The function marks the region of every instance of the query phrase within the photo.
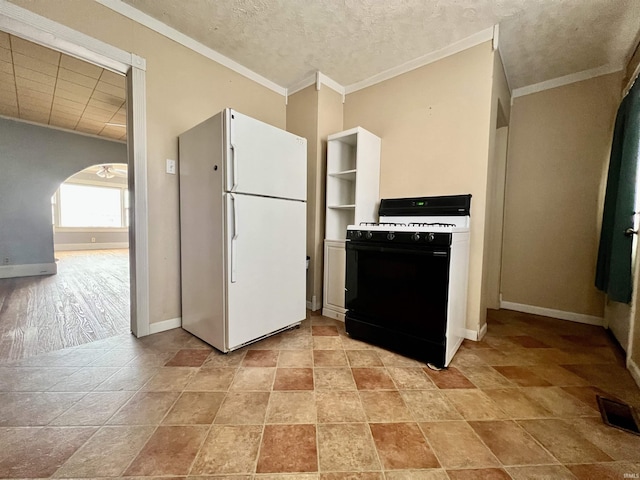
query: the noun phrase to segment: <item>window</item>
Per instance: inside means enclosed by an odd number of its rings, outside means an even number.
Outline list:
[[[128,193],[126,189],[114,187],[107,187],[67,183],[63,183],[57,194],[52,200],[54,211],[54,224],[60,227],[81,228],[122,228],[128,225],[127,199]]]

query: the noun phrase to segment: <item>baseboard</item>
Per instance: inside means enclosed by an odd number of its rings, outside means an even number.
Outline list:
[[[53,263],[30,264],[10,265],[4,265],[0,266],[0,278],[9,278],[33,276],[57,274],[57,266],[55,262]]]
[[[153,334],[181,327],[182,324],[181,317],[175,317],[177,318],[168,319],[160,322],[150,323],[149,328],[149,334]]]
[[[128,249],[129,247],[128,242],[114,242],[110,243],[88,243],[66,244],[54,244],[54,251],[67,251],[90,250],[115,249]]]
[[[627,368],[639,388],[640,386],[640,367],[632,358],[628,358],[627,363]]]
[[[345,318],[345,313],[341,313],[331,309],[327,308],[323,308],[322,311],[322,315],[331,318],[342,321],[344,322]]]
[[[315,311],[320,310],[321,306],[319,302],[317,302],[317,297],[313,296],[311,301],[307,301],[306,303],[306,307],[308,310]]]
[[[487,324],[485,323],[480,329],[479,331],[469,329],[465,329],[464,332],[464,338],[469,340],[476,341],[480,341],[485,335],[487,331]]]
[[[528,305],[515,303],[501,300],[500,307],[502,309],[512,310],[520,312],[555,318],[586,324],[598,326],[605,326],[605,318],[583,314]]]

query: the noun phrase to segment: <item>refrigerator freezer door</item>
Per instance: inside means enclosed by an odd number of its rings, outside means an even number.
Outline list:
[[[227,191],[232,192],[306,201],[306,139],[254,119],[232,110],[227,110],[228,140],[226,171]]]
[[[306,315],[305,291],[306,287],[306,202],[238,194],[226,194],[227,212],[227,262],[228,321],[227,326],[227,346],[232,349],[278,330],[302,321]]]

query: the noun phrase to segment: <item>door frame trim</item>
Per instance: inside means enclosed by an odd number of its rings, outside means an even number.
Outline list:
[[[147,167],[145,59],[137,55],[125,51],[77,31],[4,0],[0,0],[0,30],[110,70],[127,76],[127,94],[129,98],[127,105],[128,132],[127,139],[129,171],[129,187],[132,194],[131,220],[129,230],[130,242],[130,280],[131,330],[136,337],[149,335],[149,265]]]

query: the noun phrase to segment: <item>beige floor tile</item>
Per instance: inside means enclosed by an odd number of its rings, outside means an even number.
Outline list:
[[[356,390],[356,385],[350,368],[340,368],[325,367],[321,368],[314,368],[314,382],[316,390]]]
[[[50,425],[67,426],[96,426],[103,425],[121,407],[132,397],[133,392],[127,391],[119,392],[95,392],[89,393],[65,412],[50,423]]]
[[[368,422],[399,422],[412,420],[412,416],[405,404],[399,392],[395,391],[363,391],[359,392],[361,400],[365,413]]]
[[[450,480],[444,469],[429,469],[427,470],[415,470],[393,471],[386,471],[385,476],[386,480]]]
[[[47,390],[56,384],[65,380],[78,371],[78,367],[61,367],[55,368],[33,367],[19,367],[11,366],[9,367],[0,367],[0,392],[39,392]]]
[[[201,368],[192,378],[186,386],[184,390],[191,391],[220,391],[224,392],[228,390],[237,369],[233,367],[230,368],[226,367],[219,368],[213,367],[211,368]]]
[[[538,466],[508,467],[504,468],[513,480],[574,480],[577,478],[566,467],[559,465],[542,465]]]
[[[154,431],[154,426],[121,426],[115,427],[109,426],[102,428],[67,460],[54,476],[59,477],[103,477],[118,476],[122,474],[127,466],[131,462]]]
[[[459,368],[470,381],[478,388],[495,388],[514,387],[516,385],[501,374],[491,366],[486,365],[484,366],[462,366]]]
[[[358,392],[352,391],[317,391],[316,395],[318,423],[346,423],[364,422],[366,419],[365,415]]]
[[[514,421],[481,421],[477,422],[469,422],[470,425],[495,456],[505,465],[557,464],[557,460],[553,457],[537,443],[531,435],[530,435]]]
[[[232,391],[270,391],[273,385],[276,369],[274,368],[252,367],[240,367],[237,371],[230,387],[228,388]]]
[[[152,377],[159,371],[159,368],[154,366],[139,366],[123,367],[106,380],[96,387],[96,391],[117,391],[122,390],[137,391]]]
[[[384,480],[383,472],[333,472],[331,473],[324,473],[320,474],[320,480]]]
[[[163,367],[142,387],[141,391],[158,391],[156,392],[169,391],[178,392],[182,391],[195,375],[197,371],[197,368],[191,367]]]
[[[500,462],[483,443],[474,431],[466,422],[458,421],[450,422],[437,422],[421,423],[420,426],[443,467],[449,469],[480,468],[500,466]]]
[[[46,425],[69,408],[83,397],[85,393],[73,392],[64,393],[40,392],[17,392],[15,393],[0,393],[0,426],[27,426]]]
[[[577,430],[568,422],[560,419],[546,419],[542,420],[521,420],[517,422],[530,434],[534,437],[550,452],[561,462],[566,463],[606,462],[614,460],[589,441]]]
[[[312,339],[313,350],[343,350],[343,344],[339,336],[313,336]]]
[[[525,395],[552,413],[554,417],[595,416],[599,414],[576,398],[566,392],[559,387],[528,387],[520,389]]]
[[[225,354],[224,354],[215,350],[212,351],[202,367],[206,368],[211,367],[236,367],[240,366],[245,355],[247,350],[238,350]]]
[[[524,394],[521,388],[510,388],[508,389],[485,389],[484,391],[489,398],[495,402],[510,418],[543,418],[552,416],[551,412]]]
[[[317,425],[318,435],[318,450],[320,471],[375,471],[381,469],[376,452],[371,434],[367,424],[321,424]]]
[[[580,433],[585,438],[602,450],[615,460],[622,461],[640,462],[640,436],[635,436],[621,430],[605,425],[599,417],[571,419],[567,422]]]
[[[485,469],[474,469],[452,470],[447,470],[447,475],[450,480],[511,480],[511,478],[505,470],[500,468],[489,468]]]
[[[313,392],[291,392],[275,391],[271,393],[266,418],[266,423],[273,424],[315,424],[317,419],[316,408],[316,400]]]
[[[65,378],[47,390],[61,392],[65,391],[78,392],[87,392],[91,391],[118,371],[119,369],[115,367],[87,367],[78,370],[73,374]]]
[[[507,418],[507,414],[497,406],[497,404],[482,391],[477,389],[451,389],[443,392],[447,400],[453,404],[454,406],[466,420],[486,420],[503,419]]]
[[[276,373],[275,380],[273,384],[273,390],[275,391],[314,390],[313,368],[277,368]]]
[[[194,463],[190,475],[213,475],[254,473],[263,427],[256,425],[213,425]]]
[[[44,478],[49,477],[82,445],[98,430],[93,427],[46,427],[44,428],[0,428],[0,470],[5,477],[20,478]]]
[[[165,415],[179,396],[179,392],[138,392],[106,423],[113,425],[157,425],[161,422]]]
[[[281,350],[278,362],[278,367],[290,367],[297,368],[308,367],[312,367],[313,363],[312,352],[307,350]]]
[[[224,392],[183,392],[162,422],[163,425],[179,425],[202,424],[208,425],[213,423],[215,417],[225,396]]]
[[[234,424],[238,425],[255,424],[263,424],[265,419],[270,393],[268,392],[228,392],[221,406],[215,419],[215,424]]]
[[[351,367],[379,367],[383,366],[382,361],[377,353],[373,350],[346,350],[345,352],[347,356]]]
[[[425,373],[422,368],[414,367],[387,367],[387,370],[395,383],[396,387],[401,390],[421,390],[436,389],[437,387]]]
[[[419,422],[428,421],[451,420],[461,420],[463,418],[453,405],[449,403],[441,390],[413,391],[400,391],[404,401],[412,415],[414,420]]]

